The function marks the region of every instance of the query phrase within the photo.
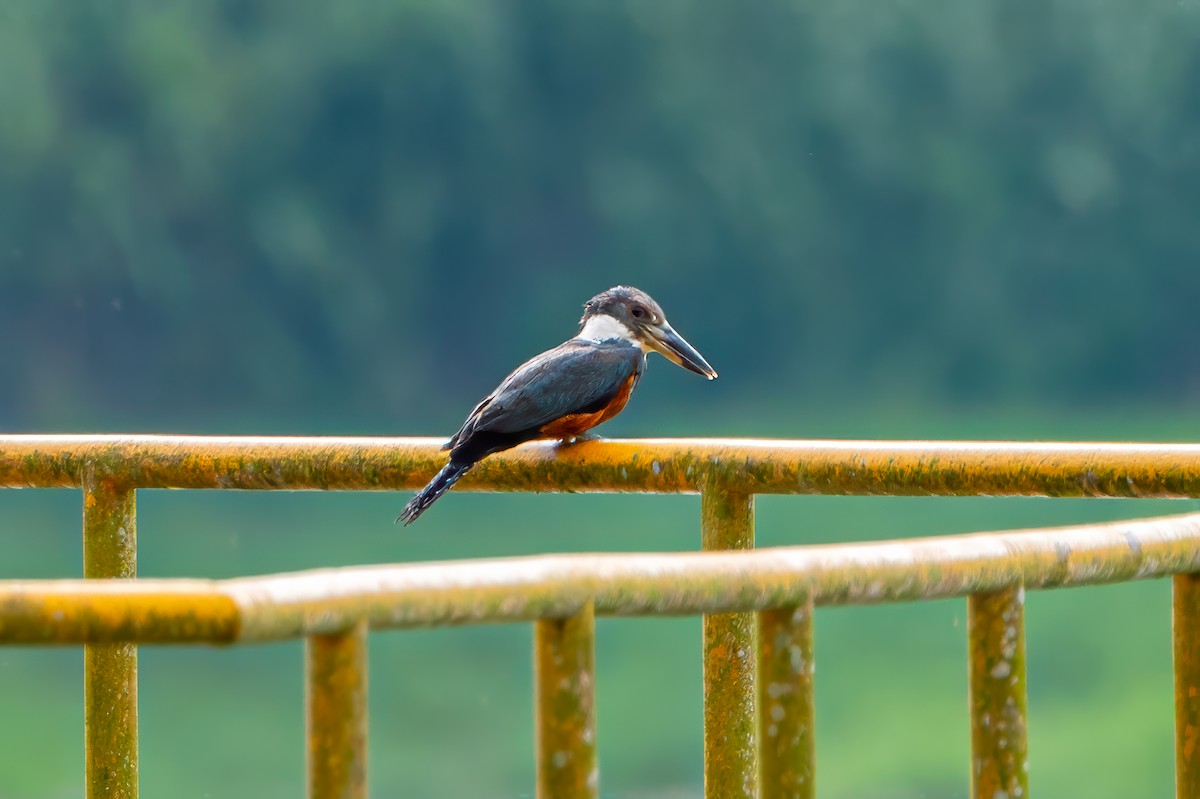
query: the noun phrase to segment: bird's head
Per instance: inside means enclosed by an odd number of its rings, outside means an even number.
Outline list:
[[[717,373],[693,347],[669,325],[661,308],[647,293],[633,287],[617,286],[593,297],[585,305],[579,337],[599,341],[623,338],[646,351],[655,350],[677,364],[711,380],[717,377]]]

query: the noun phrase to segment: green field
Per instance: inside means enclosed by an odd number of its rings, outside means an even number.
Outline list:
[[[418,524],[403,530],[390,523],[404,497],[396,494],[242,493],[144,491],[139,496],[140,573],[145,576],[227,576],[335,565],[565,551],[686,550],[697,547],[699,502],[696,497],[452,494]],[[1106,797],[1168,795],[1173,782],[1169,583],[1157,582],[1031,594],[1028,601],[1031,785],[1044,795]],[[817,613],[818,770],[823,797],[957,797],[966,795],[965,606],[960,600],[870,608],[831,608]],[[371,640],[371,788],[376,796],[511,797],[532,796],[531,629],[526,625],[376,634]],[[303,792],[302,648],[297,642],[228,650],[174,647],[144,649],[141,662],[141,783],[146,796],[296,796]],[[597,682],[603,796],[679,797],[699,795],[701,767],[700,643],[698,619],[609,619],[598,624]],[[762,497],[757,504],[758,545],[847,541],[1110,519],[1194,510],[1197,502],[964,498]],[[7,752],[4,797],[74,797],[82,793],[81,654],[79,650],[0,650],[0,748]],[[859,424],[864,435],[975,437],[1091,439],[1186,439],[1185,415],[1148,412],[1136,415],[946,415]],[[74,491],[47,490],[0,493],[0,558],[7,577],[51,577],[79,574],[79,497]],[[848,437],[856,420],[823,417],[821,435]]]

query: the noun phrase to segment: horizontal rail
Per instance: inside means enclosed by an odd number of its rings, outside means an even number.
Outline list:
[[[597,615],[673,615],[754,611],[800,604],[810,595],[815,605],[879,603],[964,596],[1022,584],[1029,589],[1101,584],[1200,571],[1200,513],[1134,521],[860,544],[770,548],[739,552],[559,555],[386,566],[366,566],[217,581],[175,579],[128,582],[72,580],[0,581],[0,644],[136,641],[143,643],[235,643],[337,633],[364,621],[376,629],[569,617],[594,600]]]
[[[701,439],[595,440],[566,446],[551,442],[534,442],[487,458],[460,483],[464,489],[503,491],[591,491],[695,492],[708,477],[718,476],[727,488],[745,493],[911,495],[990,495],[1200,498],[1200,445],[1190,444],[712,440]],[[0,487],[79,487],[86,467],[127,488],[390,490],[420,488],[445,462],[441,438],[298,438],[268,437],[0,435]]]

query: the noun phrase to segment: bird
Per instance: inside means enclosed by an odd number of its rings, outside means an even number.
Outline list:
[[[450,451],[448,463],[405,507],[396,521],[411,524],[483,458],[530,440],[543,439],[578,440],[594,427],[616,416],[624,407],[646,368],[646,355],[653,350],[678,365],[711,380],[719,376],[698,351],[671,327],[661,307],[646,293],[630,286],[616,286],[593,297],[584,305],[578,335],[520,365],[472,409],[460,428],[441,449]]]

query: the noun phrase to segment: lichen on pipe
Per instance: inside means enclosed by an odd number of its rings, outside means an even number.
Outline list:
[[[815,762],[815,715],[813,629],[813,606],[810,599],[791,606],[767,610],[759,613],[759,665],[758,676],[760,763],[760,799],[812,799],[816,796],[814,780]]]
[[[682,615],[754,611],[797,604],[811,591],[814,605],[865,604],[945,598],[1001,589],[1023,581],[1027,589],[1101,584],[1200,571],[1200,513],[1168,517],[1070,527],[827,546],[768,548],[742,552],[558,555],[434,563],[352,567],[219,581],[143,580],[127,583],[87,581],[0,581],[0,643],[18,644],[121,640],[222,643],[282,639],[341,631],[364,619],[377,630],[568,617],[594,598],[597,615]]]
[[[704,796],[710,798],[757,797],[757,769],[755,659],[757,650],[756,617],[748,613],[704,614],[702,621],[704,709]],[[732,491],[723,480],[709,480],[703,493],[701,507],[703,549],[707,552],[740,551],[752,550],[754,543],[754,495]]]
[[[1178,574],[1173,580],[1173,602],[1172,625],[1176,731],[1175,759],[1176,767],[1176,796],[1182,798],[1200,795],[1200,574]]]
[[[219,582],[210,580],[171,579],[167,580],[140,580],[127,583],[59,580],[0,581],[0,643],[72,644],[84,641],[98,643],[133,641],[144,643],[231,642],[238,638],[239,608],[234,599],[221,591]]]
[[[228,581],[222,585],[242,605],[247,638],[271,638],[338,629],[365,614],[376,628],[407,627],[562,617],[575,613],[592,597],[599,615],[678,615],[748,611],[796,604],[810,590],[816,605],[864,604],[944,598],[995,590],[1023,581],[1028,588],[1102,584],[1200,570],[1200,513],[1179,516],[1073,527],[902,540],[873,543],[771,548],[745,552],[556,555],[393,566],[359,567]]]
[[[534,642],[535,745],[538,799],[596,799],[599,795],[595,708],[595,628],[593,607],[589,603],[579,612],[565,619],[542,619],[535,623]]]
[[[84,646],[84,711],[86,794],[87,799],[138,799],[138,759],[137,646],[132,642],[105,643],[92,641]],[[83,473],[83,562],[85,579],[132,579],[136,577],[136,491],[116,484],[97,466],[90,463]]]
[[[571,445],[536,441],[484,459],[455,490],[510,491],[599,491],[694,492],[712,475],[745,493],[896,495],[1006,495],[1015,496],[1200,498],[1200,445],[1188,444],[907,441],[792,441],[717,439],[595,440]],[[445,462],[441,438],[402,438],[138,436],[0,436],[0,487],[79,486],[85,463],[96,462],[114,479],[136,488],[336,490],[413,490],[422,486]]]
[[[1025,634],[1024,615],[1024,589],[1018,585],[997,591],[975,594],[968,597],[968,672],[971,743],[971,796],[975,799],[996,799],[1000,797],[1025,797],[1029,795]]]
[[[306,716],[308,799],[363,799],[367,796],[368,674],[368,631],[364,622],[339,633],[309,637],[305,654]]]

